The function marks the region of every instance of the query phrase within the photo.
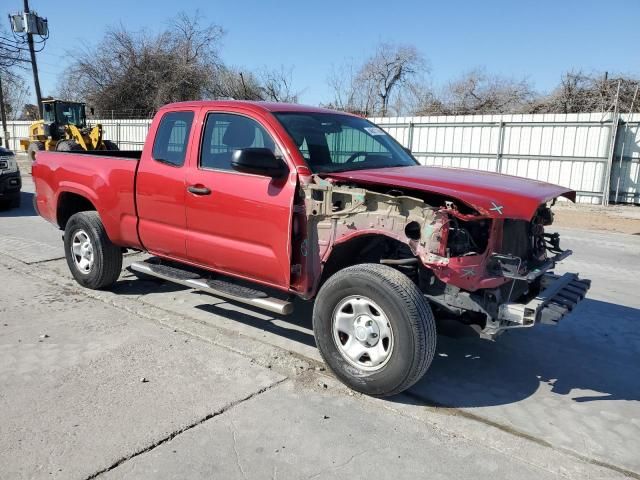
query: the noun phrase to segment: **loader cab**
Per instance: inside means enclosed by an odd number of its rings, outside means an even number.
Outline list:
[[[43,102],[43,116],[45,135],[50,137],[55,140],[58,140],[65,137],[65,127],[69,125],[73,125],[80,129],[86,128],[86,118],[85,103],[80,103],[56,100]]]

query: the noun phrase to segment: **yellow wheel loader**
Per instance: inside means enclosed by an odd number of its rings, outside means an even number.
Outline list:
[[[118,146],[114,142],[103,139],[103,131],[101,123],[94,126],[87,125],[85,107],[84,103],[56,100],[48,100],[43,102],[43,120],[36,121],[29,126],[29,138],[24,138],[20,140],[21,147],[28,155],[31,161],[35,161],[35,156],[38,151],[45,150],[70,151],[93,150],[118,150]]]

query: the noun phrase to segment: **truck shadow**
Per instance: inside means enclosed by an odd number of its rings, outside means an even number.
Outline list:
[[[394,402],[457,408],[485,407],[512,404],[526,399],[542,389],[577,402],[591,402],[603,400],[640,401],[640,328],[640,309],[615,304],[586,298],[571,315],[556,326],[539,325],[531,329],[519,329],[506,332],[495,341],[483,340],[459,323],[439,322],[438,350],[426,376],[406,393],[388,399]],[[240,310],[228,308],[227,302],[216,302],[196,304],[197,309],[212,315],[218,315],[264,332],[269,332],[292,341],[291,350],[295,350],[295,343],[315,347],[311,322],[313,306],[311,302],[295,301],[295,313],[289,316],[277,316],[245,306]],[[120,281],[115,289],[122,294],[139,294],[177,291],[185,288],[162,282],[147,281]]]
[[[22,191],[20,195],[21,195],[21,204],[19,208],[8,208],[0,207],[0,218],[20,217],[35,216],[37,215],[33,207],[33,198],[34,194],[30,192],[26,192]]]
[[[458,323],[452,328],[450,322],[439,322],[438,349],[431,368],[420,382],[410,389],[409,394],[392,397],[390,401],[456,408],[470,408],[512,404],[532,396],[540,389],[547,389],[553,394],[567,397],[574,402],[590,402],[602,400],[640,400],[640,365],[637,361],[640,351],[640,334],[637,329],[640,318],[640,310],[597,300],[587,299],[566,319],[557,327],[540,325],[532,329],[513,330],[504,334],[495,341],[482,339]],[[247,313],[222,308],[212,304],[202,304],[195,308],[225,317],[257,329],[273,333],[308,346],[315,346],[311,325],[312,303],[297,301],[295,314],[289,317],[274,316],[270,322]]]
[[[640,353],[640,335],[637,329],[640,323],[640,310],[600,301],[587,299],[566,319],[558,326],[537,326],[533,329],[507,332],[495,342],[459,335],[455,338],[440,335],[437,352],[431,367],[423,379],[411,389],[408,396],[400,394],[394,401],[459,408],[469,408],[511,404],[529,397],[541,389],[569,398],[574,402],[590,402],[602,400],[640,400],[640,365],[637,360]]]
[[[195,306],[199,310],[218,315],[222,315],[229,319],[260,330],[275,334],[299,343],[312,347],[316,346],[313,334],[294,328],[288,328],[282,324],[300,325],[311,331],[312,305],[310,302],[306,302],[298,301],[295,306],[296,314],[292,317],[280,316],[276,316],[270,320],[265,320],[257,316],[235,310],[223,309],[219,306],[215,304],[204,304]],[[282,320],[281,322],[275,323],[275,319]]]
[[[393,397],[390,401],[458,408],[483,407],[516,403],[531,396],[540,389],[547,389],[554,394],[567,397],[574,402],[590,402],[602,400],[640,400],[640,365],[637,360],[640,353],[640,310],[597,300],[585,299],[572,315],[556,326],[539,325],[532,329],[513,330],[504,334],[495,341],[482,339],[457,322],[439,322],[438,349],[431,368],[420,382],[410,389],[409,394]],[[296,301],[295,314],[288,317],[274,317],[272,321],[266,321],[250,314],[221,308],[215,305],[205,304],[196,307],[203,311],[218,314],[255,328],[273,333],[308,346],[315,346],[311,322],[313,305],[309,302]]]

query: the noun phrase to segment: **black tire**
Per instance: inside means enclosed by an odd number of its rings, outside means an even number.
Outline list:
[[[56,151],[70,152],[71,151],[82,151],[84,150],[82,146],[74,140],[62,140],[57,143],[56,147]]]
[[[2,211],[20,207],[20,197],[19,196],[13,198],[0,200],[0,211]]]
[[[85,211],[73,215],[68,221],[65,228],[64,241],[65,255],[69,269],[77,282],[84,287],[92,289],[102,289],[110,287],[117,281],[122,269],[122,251],[120,247],[113,244],[108,237],[97,211]],[[93,264],[87,272],[82,272],[76,261],[76,257],[73,252],[73,240],[79,232],[85,232],[91,245],[93,253]]]
[[[111,151],[118,151],[119,149],[118,145],[115,142],[107,140],[103,140],[104,145],[106,150]]]
[[[35,142],[30,142],[27,151],[28,158],[29,158],[31,162],[34,162],[36,159],[37,152],[45,150],[45,146],[43,142],[37,141],[33,141]]]
[[[388,266],[376,264],[360,264],[341,270],[328,279],[318,293],[313,310],[313,329],[319,351],[329,367],[341,381],[354,390],[373,396],[388,396],[402,392],[418,381],[427,371],[435,354],[437,338],[435,321],[430,306],[418,288],[407,276]],[[336,307],[344,300],[354,296],[364,296],[380,306],[388,320],[393,334],[393,347],[385,364],[373,371],[357,367],[348,361],[339,350],[333,332],[333,318]]]

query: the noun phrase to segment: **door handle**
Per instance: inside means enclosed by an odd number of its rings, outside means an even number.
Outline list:
[[[211,190],[204,186],[192,185],[187,188],[187,190],[191,193],[192,193],[196,195],[207,195],[211,194]]]

